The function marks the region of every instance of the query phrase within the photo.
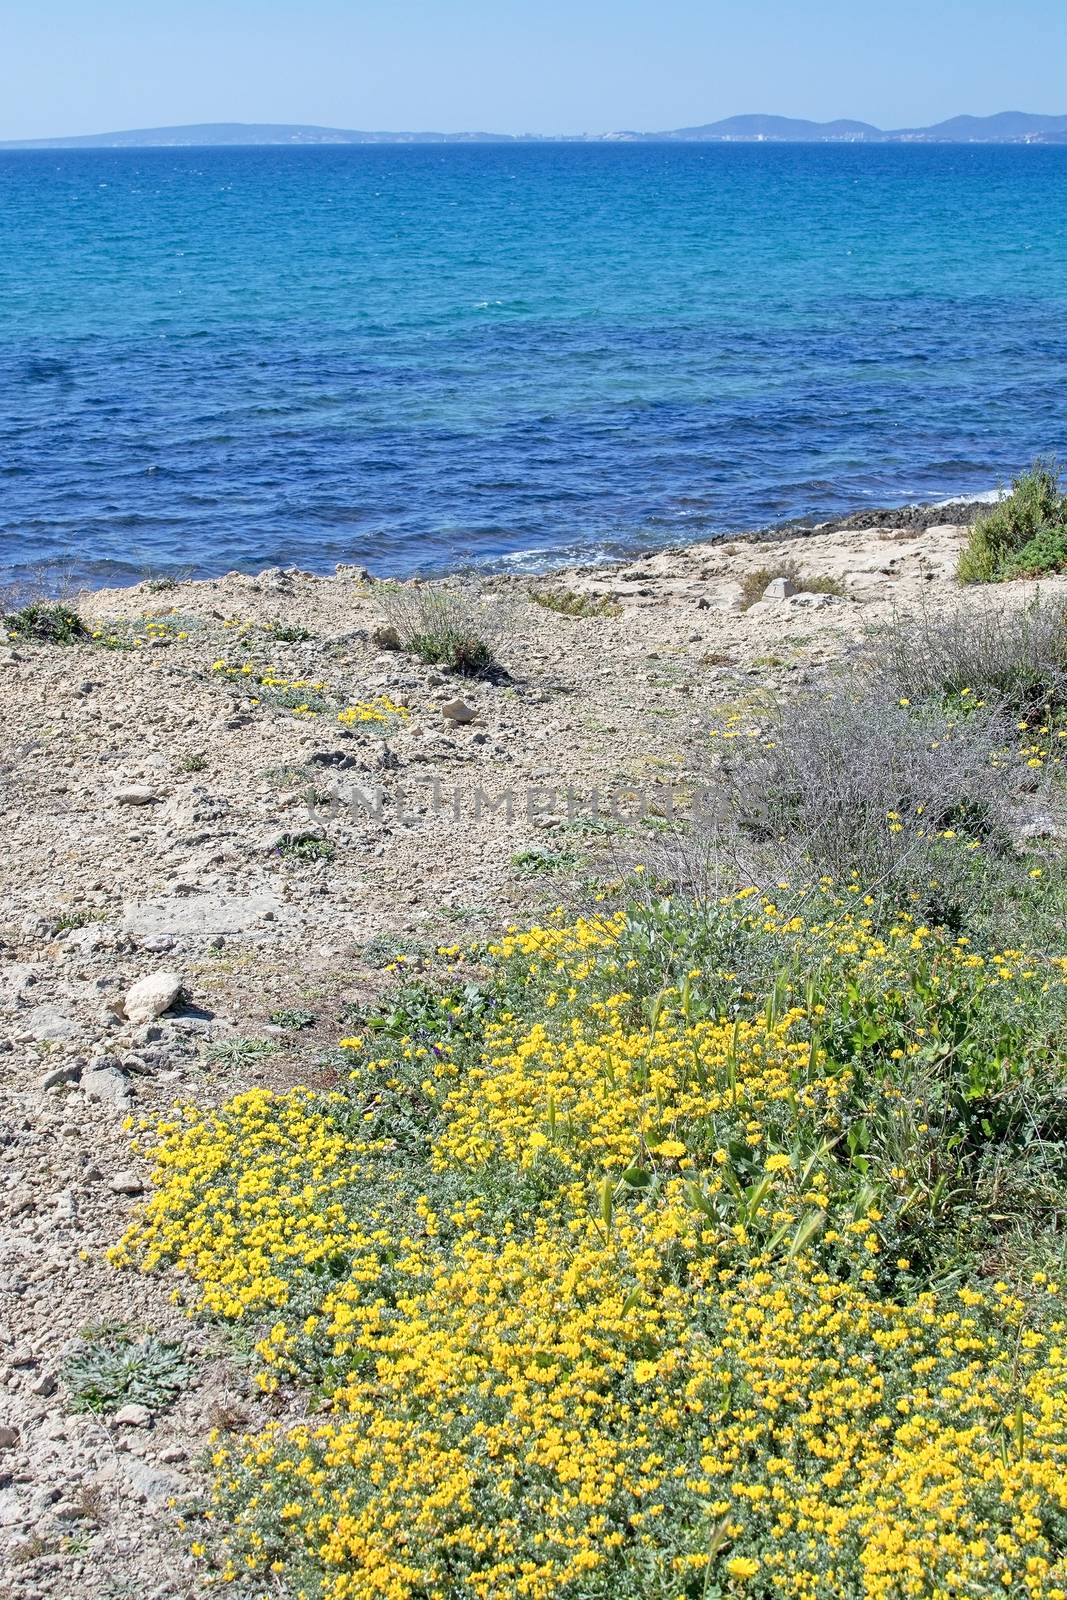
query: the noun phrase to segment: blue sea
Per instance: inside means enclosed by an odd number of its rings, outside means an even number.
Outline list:
[[[294,564],[323,571],[344,560],[398,575],[479,563],[509,566],[675,543],[799,517],[987,491],[1034,455],[1067,446],[1067,147],[535,145],[350,147],[0,153],[0,576],[43,568],[94,583]]]

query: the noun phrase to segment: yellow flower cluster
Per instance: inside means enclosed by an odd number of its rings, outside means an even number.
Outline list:
[[[251,704],[258,704],[262,701],[280,706],[296,716],[314,718],[330,711],[339,699],[326,682],[286,677],[276,668],[247,661],[237,666],[220,657],[212,663],[212,671],[227,681],[243,685],[259,693],[250,694]],[[344,726],[373,724],[377,731],[391,730],[410,715],[409,709],[384,695],[353,703],[336,712],[336,720]]]
[[[409,718],[410,712],[406,706],[395,702],[387,696],[382,695],[365,702],[359,702],[347,707],[338,714],[337,721],[347,725],[373,723],[387,725]]]
[[[211,1312],[273,1319],[258,1348],[268,1390],[313,1372],[331,1397],[322,1420],[277,1425],[215,1453],[214,1519],[229,1547],[219,1575],[324,1600],[685,1600],[743,1594],[809,1600],[945,1600],[1001,1594],[1067,1600],[1067,1325],[1056,1284],[1043,1279],[1026,1302],[1004,1283],[917,1290],[906,1257],[887,1267],[885,1221],[863,1189],[843,1185],[840,1152],[857,1104],[854,1075],[831,1048],[827,1007],[768,995],[759,1013],[708,1005],[705,992],[733,993],[734,973],[695,970],[642,1009],[624,985],[636,959],[621,915],[508,933],[491,953],[498,967],[524,976],[494,1009],[472,1060],[451,1045],[404,1036],[391,1057],[373,1034],[343,1040],[353,1079],[344,1093],[244,1094],[217,1113],[187,1112],[160,1128],[155,1194],[118,1254],[147,1268],[173,1262]],[[815,922],[746,893],[727,912],[768,937],[795,972],[843,961],[904,1056],[938,1044],[939,999],[971,984],[999,999],[1063,984],[1063,967],[1007,949],[990,958],[904,917],[880,934],[856,906]]]
[[[231,1318],[286,1306],[291,1275],[350,1247],[353,1234],[342,1199],[349,1180],[350,1145],[328,1117],[330,1101],[299,1087],[283,1095],[259,1088],[234,1097],[221,1111],[200,1111],[190,1106],[156,1128],[154,1191],[142,1214],[110,1256],[116,1266],[137,1259],[146,1272],[164,1261],[197,1284],[199,1304],[213,1313]]]

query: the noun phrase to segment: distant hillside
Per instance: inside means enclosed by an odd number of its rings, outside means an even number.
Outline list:
[[[425,132],[380,132],[339,129],[313,125],[225,123],[205,123],[26,141],[7,141],[0,146],[7,149],[128,148],[282,145],[326,145],[384,143],[510,142],[513,136],[474,132],[451,133]]]
[[[622,131],[557,137],[532,134],[518,136],[485,132],[394,132],[349,130],[310,125],[230,123],[207,123],[2,143],[0,149],[155,148],[222,146],[305,146],[316,145],[585,142],[857,142],[886,143],[939,142],[960,143],[1061,143],[1067,141],[1067,116],[1007,111],[984,117],[961,115],[928,127],[883,130],[863,121],[840,119],[823,123],[768,114],[739,115],[703,125],[657,132]]]
[[[1007,111],[986,117],[958,116],[926,128],[894,131],[890,136],[895,139],[923,139],[933,141],[964,142],[1018,142],[1043,138],[1067,133],[1067,116],[1046,116],[1021,112]]]
[[[752,114],[737,116],[701,126],[681,129],[659,136],[677,140],[723,140],[808,142],[814,140],[867,137],[878,139],[884,136],[874,125],[860,121],[840,120],[823,123],[771,115]]]

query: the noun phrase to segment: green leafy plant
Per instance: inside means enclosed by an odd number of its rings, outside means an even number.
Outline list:
[[[40,643],[67,645],[81,641],[89,637],[88,631],[77,612],[65,605],[33,602],[4,618],[4,625],[10,637]]]
[[[279,853],[286,859],[302,862],[326,861],[332,859],[336,852],[336,846],[326,838],[304,836],[283,840],[279,846]]]
[[[207,755],[199,752],[185,755],[179,760],[179,770],[186,773],[196,773],[205,770],[208,765]]]
[[[75,908],[62,914],[58,919],[56,925],[56,931],[60,933],[77,930],[91,924],[106,920],[107,912],[104,908],[92,906]]]
[[[283,643],[301,643],[310,641],[313,637],[311,631],[298,624],[286,623],[279,621],[273,621],[265,625],[264,630],[269,639]]]
[[[138,1403],[155,1409],[169,1404],[189,1380],[191,1373],[181,1344],[163,1341],[152,1335],[136,1341],[126,1332],[113,1329],[89,1329],[74,1347],[62,1368],[62,1378],[69,1392],[72,1410],[99,1413],[113,1411],[127,1403]]]
[[[289,1031],[301,1031],[312,1027],[316,1020],[315,1015],[308,1011],[300,1008],[278,1009],[270,1014],[270,1022],[274,1025]]]
[[[977,519],[957,562],[957,575],[961,583],[982,583],[1063,570],[1067,549],[1067,500],[1060,490],[1060,468],[1054,460],[1037,460],[1030,469],[1014,479],[1011,490],[989,513]]]
[[[555,874],[574,870],[582,864],[584,858],[575,851],[554,851],[539,847],[529,847],[514,854],[511,863],[516,872],[521,876],[527,877],[543,874]]]
[[[251,1037],[244,1037],[213,1042],[203,1050],[204,1060],[210,1064],[234,1068],[250,1065],[260,1059],[276,1053],[280,1046],[274,1040]]]

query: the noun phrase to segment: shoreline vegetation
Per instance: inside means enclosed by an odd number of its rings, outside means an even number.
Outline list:
[[[303,1600],[644,1600],[1067,1595],[1067,1368],[1062,1194],[1067,1171],[1067,860],[1067,516],[1054,465],[1037,464],[994,506],[709,544],[540,576],[393,585],[349,567],[326,579],[283,571],[99,592],[9,615],[2,663],[9,868],[4,907],[12,1175],[0,1227],[15,1286],[0,1464],[11,1461],[6,1539],[22,1595],[125,1594],[283,1596]],[[408,796],[398,811],[367,806],[369,789]]]

